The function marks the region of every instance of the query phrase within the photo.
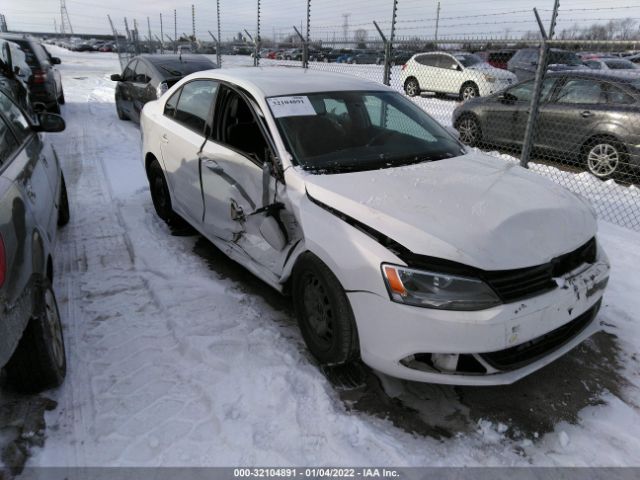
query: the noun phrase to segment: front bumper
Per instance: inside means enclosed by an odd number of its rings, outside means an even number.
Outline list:
[[[498,92],[515,85],[516,81],[510,81],[506,79],[499,79],[494,82],[481,81],[479,87],[479,92],[480,96],[487,96]]]
[[[595,316],[607,282],[610,268],[604,252],[600,251],[597,263],[578,268],[559,281],[562,285],[547,293],[521,301],[475,312],[447,311],[408,306],[392,302],[389,298],[366,292],[348,292],[357,323],[362,359],[370,367],[392,376],[409,380],[458,385],[487,385],[510,384],[545,366],[569,351],[601,328]],[[491,361],[491,354],[510,353],[516,346],[526,346],[580,318],[585,319],[580,329],[574,329],[562,342],[527,361],[497,369],[496,362],[483,360],[482,354]],[[418,369],[412,359],[423,358],[427,354],[463,355],[481,360],[486,371],[479,373],[460,372],[454,367],[450,369],[433,368],[424,364]]]

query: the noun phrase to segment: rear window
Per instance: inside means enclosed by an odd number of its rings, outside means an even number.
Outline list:
[[[576,54],[569,52],[565,52],[551,51],[549,58],[549,64],[560,64],[573,66],[582,65],[582,62]]]
[[[481,63],[485,61],[477,55],[473,54],[456,54],[455,57],[463,66],[467,67]]]
[[[184,76],[196,72],[215,68],[215,64],[209,61],[200,60],[201,61],[162,61],[153,64],[157,69],[167,77],[177,77]]]
[[[21,40],[17,40],[16,42],[21,48],[24,52],[26,57],[26,61],[29,67],[38,69],[40,66],[38,59],[29,42]]]

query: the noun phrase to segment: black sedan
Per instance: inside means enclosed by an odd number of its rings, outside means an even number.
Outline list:
[[[533,145],[537,149],[573,162],[578,161],[597,177],[608,178],[618,173],[624,173],[640,165],[640,77],[631,75],[596,72],[549,72],[543,84],[541,100]],[[533,89],[533,80],[529,80],[492,95],[471,100],[459,106],[453,113],[453,125],[459,131],[461,141],[472,146],[482,144],[519,145],[523,143]]]
[[[218,66],[206,57],[199,55],[141,55],[133,58],[121,74],[111,75],[111,80],[118,82],[116,87],[115,98],[118,117],[123,120],[132,120],[139,123],[140,112],[147,102],[157,99],[174,84],[187,75],[199,71],[214,69]]]

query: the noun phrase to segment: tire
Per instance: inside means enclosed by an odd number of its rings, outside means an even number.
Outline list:
[[[56,100],[55,104],[51,106],[48,110],[51,113],[57,114],[61,114],[61,110],[60,105],[57,100]]]
[[[116,107],[117,115],[120,120],[127,121],[129,120],[129,117],[123,112],[119,106],[117,99],[116,101]]]
[[[61,105],[64,105],[66,101],[65,99],[64,92],[65,91],[62,91],[58,99],[58,103]]]
[[[420,87],[418,82],[415,78],[411,77],[410,76],[405,82],[404,88],[405,92],[409,97],[413,97],[421,95],[420,94]]]
[[[462,101],[466,101],[480,96],[479,94],[479,90],[476,84],[472,82],[468,82],[463,84],[460,90],[459,99]]]
[[[170,194],[168,188],[164,174],[158,161],[154,159],[148,167],[148,177],[153,205],[158,216],[167,224],[172,226],[178,224],[180,217],[173,211]]]
[[[589,141],[583,149],[584,155],[583,155],[585,164],[589,172],[595,176],[602,179],[607,179],[612,177],[623,170],[623,166],[627,163],[625,150],[621,143],[611,138],[597,138]]]
[[[25,330],[16,350],[6,366],[7,378],[9,382],[16,390],[27,393],[32,393],[59,386],[64,380],[66,373],[66,359],[64,341],[57,303],[49,279],[43,279],[36,283],[34,290],[34,303],[33,314]]]
[[[360,356],[356,325],[352,309],[344,291],[338,280],[328,267],[317,257],[310,253],[304,253],[294,268],[292,291],[294,307],[300,330],[307,346],[313,356],[323,365],[340,365],[356,359]]]
[[[482,133],[480,125],[477,119],[472,115],[467,114],[459,119],[456,123],[456,128],[460,135],[460,141],[472,147],[479,145],[482,140]]]
[[[70,211],[68,198],[68,194],[64,175],[61,175],[61,189],[59,201],[59,206],[57,223],[58,227],[62,227],[67,225],[70,220]]]

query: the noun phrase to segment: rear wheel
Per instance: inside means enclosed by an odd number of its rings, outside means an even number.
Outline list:
[[[332,365],[343,364],[360,356],[354,317],[350,304],[343,289],[338,280],[328,267],[318,258],[310,253],[305,253],[298,262],[293,274],[293,286],[292,291],[294,306],[300,330],[307,346],[312,354],[322,365]]]
[[[118,101],[116,99],[116,108],[117,114],[119,119],[125,121],[129,120],[129,117],[124,113],[119,105]]]
[[[414,97],[420,94],[420,87],[418,82],[415,78],[411,77],[405,81],[404,89],[406,94],[411,97]]]
[[[59,386],[62,382],[66,374],[66,361],[64,341],[61,322],[55,295],[48,279],[43,279],[34,287],[34,303],[33,314],[13,355],[6,367],[9,382],[18,390],[24,392],[35,392]]]
[[[625,162],[625,154],[624,149],[620,143],[612,139],[606,138],[592,140],[588,143],[585,149],[585,160],[589,172],[598,177],[603,179],[608,178],[621,171],[622,167]]]
[[[157,160],[153,160],[148,167],[148,176],[152,201],[157,215],[169,225],[174,225],[178,222],[180,217],[173,211],[170,195],[164,174],[160,165]]]

